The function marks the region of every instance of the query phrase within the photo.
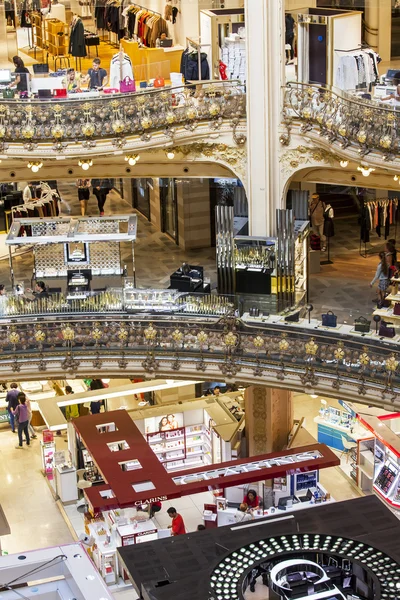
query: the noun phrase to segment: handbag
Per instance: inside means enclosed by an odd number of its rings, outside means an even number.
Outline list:
[[[378,302],[377,307],[379,309],[385,308],[389,308],[391,305],[391,301],[389,300],[385,299],[383,300]]]
[[[400,303],[395,303],[393,310],[393,314],[399,316],[400,316]]]
[[[393,324],[389,323],[382,320],[380,324],[379,332],[379,336],[384,337],[390,338],[394,338],[396,334],[395,332],[395,328],[394,327],[390,327],[388,326]]]
[[[300,317],[300,311],[298,311],[294,313],[287,316],[285,316],[285,322],[298,322]]]
[[[120,82],[120,92],[123,93],[136,92],[136,89],[135,80],[130,78],[127,76],[121,81]]]
[[[313,233],[313,234],[310,235],[310,248],[313,250],[321,250],[321,240],[319,235]]]
[[[330,310],[326,312],[328,313],[322,314],[322,325],[326,327],[336,327],[337,323],[337,316]]]
[[[4,89],[3,92],[3,99],[13,99],[15,96],[15,90],[11,89]]]
[[[154,81],[154,88],[160,88],[165,86],[165,82],[164,78],[160,77],[157,77]]]
[[[367,320],[365,317],[361,316],[355,320],[355,326],[354,328],[356,332],[365,333],[369,333],[371,321]]]

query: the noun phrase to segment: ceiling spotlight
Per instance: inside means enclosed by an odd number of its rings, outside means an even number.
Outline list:
[[[31,172],[37,173],[39,170],[43,165],[44,164],[40,161],[37,161],[33,162],[29,162],[27,166],[33,171]]]
[[[393,181],[398,181],[399,179],[398,175],[395,175],[393,179],[395,180]]]
[[[126,161],[130,164],[128,165],[134,166],[138,160],[139,160],[140,156],[136,154],[125,155],[125,161]]]
[[[342,160],[340,161],[340,165],[342,168],[346,168],[348,166],[349,162],[348,160]]]
[[[168,159],[173,160],[175,156],[175,154],[173,150],[166,150],[166,156]]]
[[[88,160],[79,160],[78,165],[83,168],[82,169],[86,171],[87,170],[93,165],[93,161],[90,159]]]
[[[375,168],[370,167],[366,167],[362,165],[361,164],[358,168],[357,166],[357,170],[361,172],[364,177],[368,177],[369,176],[371,172],[375,171]]]

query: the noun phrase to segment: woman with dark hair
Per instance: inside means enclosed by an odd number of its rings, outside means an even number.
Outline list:
[[[389,278],[389,268],[388,264],[387,255],[384,251],[379,253],[380,262],[378,266],[374,277],[370,284],[370,287],[373,287],[374,283],[378,280],[378,291],[379,301],[382,302],[385,298],[386,292],[388,288],[390,283]]]
[[[165,416],[160,420],[159,425],[159,431],[168,431],[171,429],[170,425],[166,416]]]
[[[91,401],[90,405],[90,409],[92,414],[98,414],[100,413],[101,407],[104,402],[103,400],[94,400],[96,401]],[[90,390],[92,391],[102,389],[104,389],[104,385],[101,379],[93,379],[90,384]]]
[[[244,496],[243,504],[247,504],[248,508],[253,509],[257,509],[259,506],[259,498],[256,491],[253,489],[249,489],[245,497]]]
[[[23,60],[18,56],[14,56],[12,60],[15,67],[16,67],[14,72],[16,75],[15,81],[9,86],[11,88],[16,87],[17,91],[22,92],[28,91],[28,82],[29,70],[25,66]]]

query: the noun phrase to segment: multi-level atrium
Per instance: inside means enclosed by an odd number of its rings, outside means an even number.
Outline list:
[[[400,278],[397,254],[399,207],[400,2],[377,0],[141,0],[141,4],[123,0],[6,0],[0,7],[0,279],[0,595],[2,599],[150,600],[192,600],[393,599],[400,598],[400,383],[399,376]]]

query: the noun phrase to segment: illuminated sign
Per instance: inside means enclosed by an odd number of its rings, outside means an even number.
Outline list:
[[[293,464],[319,459],[323,455],[317,450],[311,450],[309,451],[301,452],[283,456],[278,456],[274,458],[259,460],[255,460],[250,462],[197,472],[173,477],[173,482],[177,485],[183,485],[200,481],[206,481],[242,474],[254,472],[278,466],[289,466]]]
[[[134,505],[137,506],[141,506],[139,505],[157,502],[167,501],[167,496],[163,495],[164,496],[159,496],[146,499],[137,501],[135,501]]]

